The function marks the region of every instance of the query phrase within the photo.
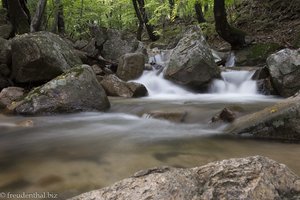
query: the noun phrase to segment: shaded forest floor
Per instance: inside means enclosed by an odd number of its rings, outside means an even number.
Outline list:
[[[247,0],[242,3],[236,6],[233,12],[237,12],[235,18],[231,23],[233,26],[238,28],[246,32],[250,38],[255,43],[276,43],[282,46],[292,48],[300,48],[300,0],[294,0],[285,1],[275,0]],[[223,48],[229,46],[224,41],[215,34],[213,37],[209,37],[208,42],[214,47],[218,49]]]
[[[285,1],[277,0],[244,0],[243,2],[227,9],[229,23],[233,26],[247,33],[247,37],[254,43],[275,43],[282,47],[295,48],[300,48],[300,0],[294,0]],[[162,38],[154,45],[159,47],[158,43],[161,43],[172,49],[180,37],[180,32],[185,32],[187,25],[198,24],[195,20],[188,20],[178,19],[173,23],[167,24],[163,31]],[[216,32],[214,26],[214,18],[212,16],[207,18],[207,23],[200,24],[204,34],[209,43],[214,49],[221,50],[230,50],[230,45],[220,38]]]

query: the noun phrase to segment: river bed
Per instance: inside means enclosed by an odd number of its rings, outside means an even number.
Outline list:
[[[275,103],[281,99],[259,95],[234,95],[202,94],[198,95],[176,97],[168,96],[156,98],[125,99],[119,98],[111,98],[112,107],[108,113],[102,113],[94,112],[63,115],[32,117],[8,116],[0,115],[1,124],[0,145],[0,191],[11,192],[56,192],[63,199],[88,191],[106,186],[131,175],[138,170],[157,166],[191,167],[204,165],[208,162],[230,158],[257,155],[263,155],[285,164],[300,176],[300,148],[299,144],[286,143],[279,141],[257,140],[252,138],[233,137],[222,133],[226,124],[210,125],[210,119],[223,108],[230,106],[237,107],[242,114],[253,112]],[[143,113],[155,110],[179,110],[188,112],[188,123],[174,123],[167,121],[148,118],[143,118]],[[21,127],[17,125],[20,121],[32,120],[34,127]]]

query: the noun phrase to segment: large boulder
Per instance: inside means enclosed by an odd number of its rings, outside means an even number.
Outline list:
[[[115,199],[122,200],[171,199],[175,200],[192,199],[203,199],[207,200],[220,199],[258,200],[265,199],[300,199],[300,178],[292,172],[284,165],[267,158],[259,156],[226,160],[210,163],[201,167],[197,167],[188,169],[179,169],[167,167],[157,168],[150,169],[138,172],[132,177],[123,180],[112,185],[112,186],[82,194],[69,200],[100,200]]]
[[[13,79],[17,82],[22,83],[37,82],[48,81],[52,79],[66,71],[72,67],[81,64],[81,60],[75,53],[72,47],[61,38],[57,35],[47,32],[38,32],[36,33],[20,35],[16,37],[12,40],[12,63]]]
[[[148,92],[145,86],[139,83],[131,82],[125,82],[118,78],[117,76],[113,75],[107,75],[109,76],[105,76],[101,82],[101,84],[105,90],[107,94],[107,95],[112,96],[124,97],[129,98],[143,97],[148,95]]]
[[[210,49],[201,33],[200,27],[195,26],[189,30],[174,49],[170,56],[170,61],[167,68],[164,72],[164,77],[174,82],[187,87],[198,90],[206,89],[211,81],[215,78],[220,77],[220,71],[215,62],[212,54]]]
[[[252,135],[256,137],[274,139],[280,139],[298,141],[300,140],[300,95],[284,100],[272,106],[266,108],[260,111],[241,117],[237,119],[228,127],[227,126],[226,132],[233,134],[248,135]]]
[[[284,97],[288,97],[291,96],[300,90],[300,49],[296,50],[286,49],[284,49],[280,51],[269,56],[267,60],[267,66],[269,70],[273,85],[280,95]]]
[[[141,53],[129,53],[120,57],[119,62],[119,64],[117,70],[117,76],[122,79],[122,80],[127,81],[139,78],[142,74],[144,69],[145,63],[145,58],[143,54]]]
[[[116,61],[123,55],[127,53],[139,52],[143,52],[144,48],[140,42],[136,39],[135,35],[132,34],[127,32],[123,32],[119,30],[111,29],[109,29],[97,26],[92,26],[91,29],[92,34],[95,38],[96,42],[96,47],[101,50],[101,55],[106,59]]]
[[[87,65],[81,65],[83,66],[75,67],[45,84],[32,90],[23,100],[12,105],[10,109],[19,114],[29,115],[38,114],[61,113],[68,113],[82,111],[103,111],[109,108],[110,104],[104,90],[98,81],[91,67]]]

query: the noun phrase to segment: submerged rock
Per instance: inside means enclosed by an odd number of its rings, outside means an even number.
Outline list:
[[[281,96],[286,97],[292,96],[294,94],[300,90],[300,49],[296,50],[286,49],[284,49],[280,51],[269,56],[267,60],[267,66],[269,70],[272,81],[275,88]]]
[[[108,96],[114,96],[130,98],[135,97],[143,97],[148,95],[148,92],[144,85],[140,84],[141,83],[129,82],[125,82],[118,78],[117,76],[113,75],[107,75],[109,76],[105,76],[101,82],[101,84],[105,90]]]
[[[267,158],[259,156],[252,157],[226,160],[210,163],[201,167],[186,169],[181,169],[166,167],[150,169],[138,172],[132,177],[120,181],[112,185],[112,186],[82,194],[76,197],[71,198],[70,200],[101,200],[108,199],[129,200],[164,199],[172,199],[176,200],[189,199],[203,199],[207,200],[218,199],[238,199],[243,200],[250,199],[254,200],[269,199],[300,199],[300,178],[292,172],[284,165]]]
[[[206,89],[211,81],[215,78],[220,77],[220,71],[215,62],[214,63],[214,58],[210,49],[201,33],[200,27],[194,27],[185,34],[185,35],[179,42],[172,52],[170,56],[170,61],[167,68],[164,72],[164,77],[178,84],[186,86],[193,89],[200,90]]]
[[[139,78],[142,74],[144,69],[145,63],[145,57],[143,54],[139,53],[129,53],[120,57],[119,62],[119,64],[117,70],[117,76],[123,80],[127,81]]]
[[[151,111],[144,114],[143,115],[144,118],[149,118],[162,119],[177,123],[181,123],[185,121],[185,119],[188,113],[184,111]]]
[[[263,110],[241,117],[235,120],[226,130],[229,134],[242,134],[251,135],[256,137],[274,139],[294,140],[296,141],[300,140],[300,123],[299,125],[300,117],[300,94],[298,96],[284,100],[272,106],[268,107]]]
[[[12,63],[13,79],[17,82],[21,83],[25,83],[43,81],[48,81],[52,79],[66,71],[70,68],[82,63],[81,61],[74,51],[72,47],[61,38],[57,35],[47,32],[38,32],[36,33],[26,34],[15,37],[12,41]]]
[[[71,69],[62,75],[37,88],[33,89],[23,100],[12,105],[11,108],[15,113],[29,115],[38,114],[61,113],[68,113],[82,111],[103,111],[108,109],[110,105],[104,90],[98,81],[91,67],[86,65],[82,65]]]
[[[213,117],[211,121],[213,122],[222,121],[231,123],[232,122],[236,119],[237,116],[236,113],[229,108],[224,108],[222,111],[215,116]]]

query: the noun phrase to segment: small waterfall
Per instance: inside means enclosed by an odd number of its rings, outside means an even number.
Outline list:
[[[163,74],[164,67],[168,64],[170,57],[171,51],[165,50],[159,50],[156,48],[151,50],[148,53],[150,57],[149,62],[152,66],[153,70],[149,71],[145,70],[143,74],[140,78],[134,81],[144,85],[147,89],[150,97],[161,97],[165,98],[172,97],[198,97],[198,95],[190,92],[168,80],[164,79]],[[220,80],[218,79],[213,81],[209,91],[211,95],[218,94],[235,94],[253,95],[257,94],[257,88],[256,81],[251,79],[255,71],[228,71],[226,72],[222,72],[221,75],[222,79]],[[227,66],[234,66],[235,62],[235,57],[233,52],[231,52],[227,60]]]
[[[252,71],[229,71],[227,72],[222,72],[221,74],[222,80],[214,80],[211,86],[210,91],[212,93],[228,94],[228,93],[249,94],[257,94],[257,88],[256,81],[255,81],[251,79],[253,75],[256,72]]]
[[[173,50],[160,50],[157,48],[155,48],[148,51],[149,57],[149,62],[152,66],[153,70],[149,71],[144,71],[143,75],[138,79],[134,81],[143,84],[147,89],[150,97],[153,96],[165,97],[178,96],[190,94],[191,93],[187,91],[181,87],[163,78],[163,71],[164,69],[167,65],[170,59],[170,55],[172,51]]]
[[[236,57],[235,56],[234,52],[230,52],[229,56],[227,58],[225,65],[225,67],[231,67],[235,66]]]
[[[150,52],[148,52],[149,56],[149,63],[160,65],[164,67],[167,65],[170,59],[170,55],[172,51],[173,50],[160,50],[157,48],[153,48],[155,49],[150,50]]]
[[[150,71],[144,71],[143,75],[138,79],[134,81],[143,84],[147,89],[150,97],[151,96],[166,96],[164,97],[175,95],[185,95],[190,94],[190,93],[179,86],[163,78],[163,72],[159,73],[159,70],[154,70]]]

